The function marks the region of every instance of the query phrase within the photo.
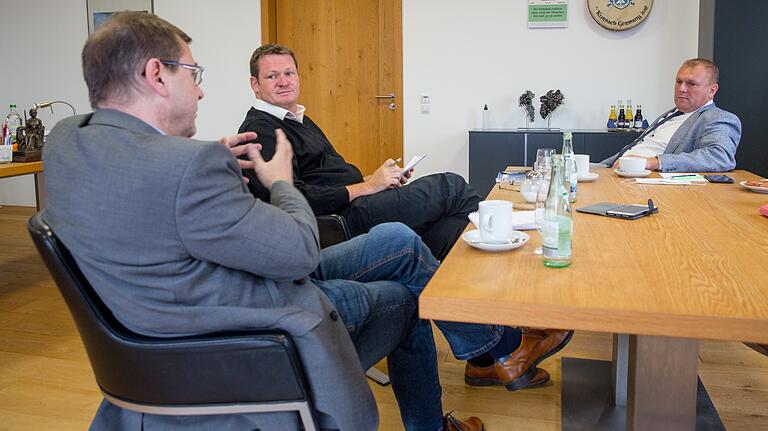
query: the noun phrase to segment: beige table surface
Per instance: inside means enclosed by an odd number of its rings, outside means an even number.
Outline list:
[[[642,185],[628,183],[606,168],[594,170],[601,175],[595,182],[579,184],[576,208],[603,201],[626,204],[646,202],[650,197],[660,209],[659,213],[633,221],[574,212],[573,264],[565,269],[546,268],[532,250],[541,243],[537,231],[528,231],[532,240],[517,250],[493,253],[474,249],[459,239],[420,297],[420,316],[430,319],[585,330],[617,333],[750,341],[768,343],[768,218],[758,214],[758,207],[768,203],[768,195],[751,192],[740,187],[739,181],[759,178],[743,170],[726,173],[737,181],[733,184],[707,184],[700,186]],[[490,194],[490,198],[523,202],[519,192],[500,190],[497,185]]]

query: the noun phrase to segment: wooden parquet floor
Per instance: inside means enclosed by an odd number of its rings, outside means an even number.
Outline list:
[[[2,207],[0,211],[0,430],[83,430],[87,428],[101,399],[78,334],[64,303],[37,254],[26,230],[26,221],[33,212],[32,208]],[[453,358],[445,341],[436,329],[444,410],[454,410],[457,416],[477,415],[484,420],[489,431],[514,430],[558,430],[560,426],[560,358],[562,354],[572,357],[606,359],[610,357],[611,338],[609,334],[581,332],[577,334],[565,350],[542,364],[552,375],[552,381],[544,387],[513,393],[497,388],[470,388],[463,384],[463,363]],[[700,375],[728,430],[768,430],[768,359],[739,343],[703,341],[700,350]],[[381,414],[381,430],[393,431],[402,429],[396,403],[390,388],[383,388],[371,383]]]

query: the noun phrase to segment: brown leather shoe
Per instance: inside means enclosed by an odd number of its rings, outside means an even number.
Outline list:
[[[445,423],[444,428],[447,431],[485,431],[484,425],[480,419],[476,417],[469,417],[463,421],[456,418],[450,413],[446,413],[444,423]]]
[[[482,386],[503,385],[510,391],[535,387],[543,384],[550,380],[550,376],[546,370],[538,368],[528,361],[528,356],[519,349],[512,354],[506,356],[496,361],[493,366],[483,367],[474,366],[470,362],[466,362],[465,371],[465,382],[471,386]]]
[[[768,344],[748,343],[745,342],[744,344],[757,352],[758,352],[764,355],[768,356]]]
[[[564,348],[572,338],[574,331],[570,330],[539,329],[535,328],[522,328],[523,339],[523,343],[527,344],[532,342],[536,344],[531,350],[529,360],[535,365],[537,365],[546,359],[550,357]]]

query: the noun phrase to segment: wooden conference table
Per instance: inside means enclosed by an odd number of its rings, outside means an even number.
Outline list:
[[[632,221],[574,212],[573,265],[564,269],[547,268],[533,251],[540,243],[540,236],[533,230],[528,244],[515,250],[497,253],[483,252],[458,241],[420,297],[420,316],[427,319],[595,331],[625,334],[614,337],[614,363],[589,364],[579,359],[563,358],[563,429],[696,429],[697,416],[697,391],[698,339],[736,340],[768,343],[768,218],[759,215],[758,208],[768,202],[768,196],[740,188],[739,181],[760,178],[746,171],[727,172],[736,183],[695,186],[629,184],[606,168],[600,168],[598,181],[579,184],[577,208],[598,202],[643,203],[652,198],[660,213]],[[520,193],[494,187],[488,198],[523,202]],[[599,374],[608,385],[607,395],[587,394],[593,390]],[[570,404],[586,403],[590,397],[609,403],[601,407]],[[592,375],[582,381],[567,375],[580,372]]]
[[[0,179],[30,174],[34,174],[36,199],[36,206],[39,211],[44,205],[44,183],[43,166],[42,161],[37,161],[35,162],[28,162],[24,163],[14,162],[4,164],[0,164]]]

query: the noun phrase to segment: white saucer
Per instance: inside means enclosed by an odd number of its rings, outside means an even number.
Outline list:
[[[757,193],[768,193],[768,187],[752,186],[746,184],[746,181],[741,181],[743,182],[738,183],[744,188]]]
[[[642,170],[644,171],[629,173],[631,172],[625,172],[618,169],[613,169],[613,172],[622,177],[631,178],[639,178],[647,176],[652,172],[649,170]]]
[[[518,248],[524,245],[530,238],[528,234],[524,232],[518,231],[513,231],[513,237],[508,243],[486,243],[482,242],[480,232],[480,231],[476,229],[464,233],[461,238],[469,245],[476,248],[487,251],[505,251]]]
[[[599,174],[595,172],[590,172],[583,176],[578,176],[577,179],[578,182],[592,182],[596,180],[599,176]]]

